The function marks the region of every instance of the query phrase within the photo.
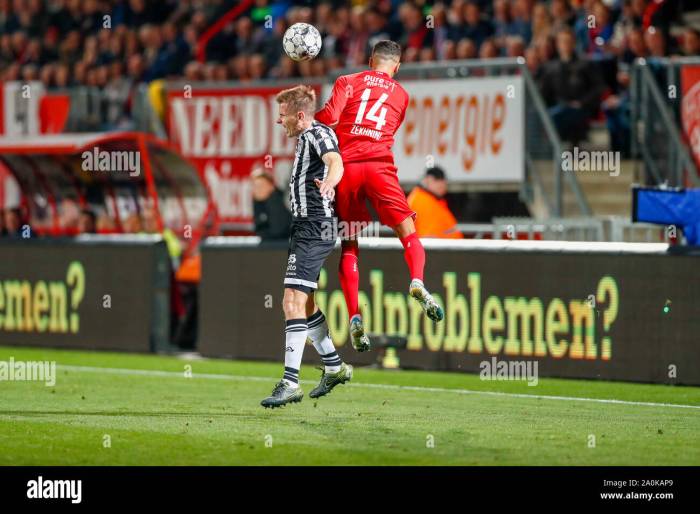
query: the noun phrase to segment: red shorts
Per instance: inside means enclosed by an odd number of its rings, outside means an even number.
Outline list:
[[[415,218],[416,213],[409,208],[405,194],[399,184],[396,166],[389,162],[383,161],[371,161],[367,162],[358,162],[344,163],[344,171],[342,179],[336,188],[336,196],[335,207],[339,220],[347,223],[356,222],[370,222],[372,218],[366,206],[366,198],[370,201],[379,218],[381,223],[393,228],[409,217]]]

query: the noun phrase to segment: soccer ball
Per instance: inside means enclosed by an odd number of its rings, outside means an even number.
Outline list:
[[[319,31],[312,25],[305,23],[295,23],[286,30],[283,39],[283,46],[284,50],[289,57],[296,61],[304,61],[312,59],[318,55],[321,49],[322,41]]]

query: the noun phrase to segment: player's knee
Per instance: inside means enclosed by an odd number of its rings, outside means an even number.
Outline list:
[[[396,226],[394,229],[396,233],[399,238],[404,238],[410,235],[415,232],[415,225],[412,217],[408,217]]]
[[[306,316],[307,318],[311,316],[314,312],[316,310],[316,306],[313,291],[308,297],[306,302],[305,305],[305,310]]]

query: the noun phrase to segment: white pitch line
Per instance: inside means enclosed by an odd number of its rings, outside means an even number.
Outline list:
[[[352,387],[359,387],[400,391],[410,391],[426,393],[445,393],[494,396],[520,398],[551,400],[574,401],[639,406],[696,409],[700,410],[700,406],[694,405],[630,401],[611,399],[602,399],[579,397],[559,396],[472,390],[417,386],[407,386],[386,384],[353,383],[348,385]],[[185,378],[184,372],[173,372],[169,371],[97,367],[85,366],[59,365],[59,369],[70,371],[94,373],[106,373],[126,375],[155,376],[179,378]],[[268,382],[276,379],[272,377],[248,376],[234,375],[193,373],[191,378],[202,378],[206,379]],[[300,383],[311,384],[316,384],[316,381],[306,380],[300,380]]]

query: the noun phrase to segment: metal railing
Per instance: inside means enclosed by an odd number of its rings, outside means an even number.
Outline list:
[[[632,222],[627,217],[613,216],[604,216],[600,217],[564,218],[552,218],[544,220],[520,217],[494,217],[491,223],[458,223],[456,228],[469,239],[503,239],[514,240],[519,239],[553,241],[625,242],[672,243],[670,233],[665,226],[648,223]],[[388,227],[381,226],[376,234],[387,238],[395,233]]]
[[[493,219],[494,228],[493,239],[502,239],[505,233],[507,239],[515,239],[517,234],[527,234],[529,239],[534,239],[570,241],[605,241],[602,219],[588,217],[584,218],[551,218],[543,221],[529,218],[505,217],[498,217]]]
[[[546,220],[537,220],[529,218],[493,218],[494,229],[493,238],[500,239],[504,233],[510,239],[514,237],[508,234],[527,234],[529,239],[572,241],[617,242],[671,242],[669,232],[666,227],[657,224],[634,222],[625,217],[617,216],[602,216],[598,217],[573,218],[554,218]]]
[[[635,179],[648,185],[666,184],[673,187],[700,186],[700,179],[697,168],[682,133],[680,114],[682,95],[680,84],[680,71],[682,66],[690,64],[700,65],[700,58],[655,58],[653,59],[638,59],[631,68],[631,150],[633,159],[643,164],[643,176],[639,169],[635,168]]]

